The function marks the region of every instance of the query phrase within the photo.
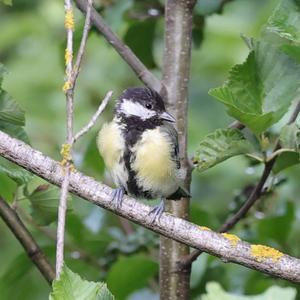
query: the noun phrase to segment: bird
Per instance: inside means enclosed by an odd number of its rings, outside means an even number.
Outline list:
[[[113,193],[112,200],[118,208],[121,206],[124,194],[130,195],[138,199],[161,199],[160,203],[151,210],[149,214],[153,214],[152,222],[160,218],[165,208],[165,199],[179,200],[183,197],[190,197],[189,193],[183,186],[183,171],[180,163],[178,141],[178,135],[174,125],[176,121],[174,117],[166,111],[164,102],[160,94],[152,89],[143,87],[132,87],[124,90],[116,102],[113,120],[103,125],[97,136],[97,143],[98,149],[111,176],[114,182],[117,187]]]

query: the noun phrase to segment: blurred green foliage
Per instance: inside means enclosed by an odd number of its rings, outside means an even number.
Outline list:
[[[24,109],[26,119],[25,130],[33,147],[56,159],[60,159],[59,149],[65,138],[65,97],[62,91],[64,76],[64,57],[65,38],[63,4],[57,0],[48,1],[16,0],[11,7],[0,4],[0,60],[8,71],[3,82],[3,87],[22,109],[17,111],[21,117]],[[68,214],[66,233],[66,263],[72,270],[88,280],[105,282],[118,299],[158,299],[158,268],[156,263],[158,256],[158,236],[73,196],[72,209]],[[250,51],[240,37],[240,33],[259,39],[262,26],[271,14],[278,1],[274,0],[241,0],[231,1],[219,12],[220,1],[210,1],[198,0],[195,12],[193,36],[194,40],[189,91],[189,152],[191,157],[203,138],[218,128],[226,128],[232,120],[226,113],[224,106],[208,96],[208,90],[222,85],[234,63],[242,64]],[[284,170],[271,178],[268,183],[269,190],[246,218],[236,226],[233,232],[249,242],[268,244],[294,256],[300,256],[300,204],[299,165],[284,169],[290,156],[278,161],[278,168]],[[245,157],[237,156],[201,173],[194,172],[192,186],[191,221],[216,229],[222,224],[229,214],[234,213],[245,199],[247,191],[260,176],[262,166]],[[89,119],[108,90],[113,90],[115,99],[125,87],[141,84],[131,70],[96,31],[91,31],[75,95],[75,130],[80,129]],[[106,0],[94,2],[108,23],[134,50],[143,62],[159,77],[162,63],[163,37],[163,1]],[[45,182],[37,177],[31,178],[25,190],[21,185],[29,181],[23,173],[17,179],[0,169],[0,195],[10,202],[17,201],[21,217],[49,258],[54,264],[55,248],[55,190],[38,190]],[[51,290],[24,253],[21,247],[5,225],[0,220],[0,300],[15,299],[45,299]],[[193,265],[191,281],[191,300],[206,292],[205,285],[211,281],[218,281],[226,291],[242,294],[260,294],[273,285],[296,288],[300,296],[299,286],[264,275],[237,265],[225,264],[218,259],[204,254]],[[74,146],[74,162],[78,169],[112,186],[95,145],[96,132],[112,115],[112,101],[95,128]],[[297,40],[299,28],[292,26],[296,19],[283,14],[287,27],[275,22],[278,11],[273,14],[273,21],[268,26],[281,35],[290,29],[290,39]],[[285,116],[267,132],[263,143],[252,137],[257,144],[268,149],[289,116]],[[21,121],[17,124],[5,124],[6,132],[20,134],[23,123],[19,117],[5,121]],[[76,11],[75,47],[80,40],[83,18],[80,12]],[[289,55],[299,59],[299,53],[292,44],[281,48]],[[288,136],[298,136],[294,131],[288,131]],[[267,35],[268,40],[274,42],[274,35]],[[295,155],[295,146],[289,154]],[[22,140],[28,141],[24,133]],[[291,146],[290,142],[285,140],[285,144]],[[276,40],[280,45],[283,40]]]

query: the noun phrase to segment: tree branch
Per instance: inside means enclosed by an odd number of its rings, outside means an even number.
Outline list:
[[[37,244],[28,230],[22,222],[15,211],[10,207],[4,199],[0,197],[0,215],[12,232],[22,245],[24,248],[28,256],[36,266],[47,281],[51,286],[51,282],[55,279],[55,272],[51,265],[48,261],[44,254]]]
[[[192,247],[219,257],[224,261],[240,264],[250,268],[258,270],[264,273],[294,282],[300,283],[300,259],[295,258],[284,254],[282,255],[274,249],[254,246],[242,241],[233,242],[232,240],[212,231],[206,230],[185,220],[176,217],[167,213],[162,214],[159,222],[152,223],[151,216],[149,218],[150,207],[130,197],[125,197],[121,208],[116,208],[111,201],[113,190],[107,186],[97,182],[93,179],[77,171],[70,173],[70,180],[69,191],[94,204],[111,211],[153,231]],[[65,175],[61,164],[44,155],[40,152],[0,131],[0,155],[21,166],[33,173],[58,186],[62,184]],[[261,252],[256,250],[261,248]]]
[[[123,43],[109,27],[98,13],[93,7],[91,13],[91,20],[97,30],[101,33],[107,41],[118,53],[131,68],[136,74],[141,81],[147,86],[159,92],[161,92],[163,89],[161,82],[152,74],[138,58],[127,45]],[[75,0],[77,6],[85,15],[87,11],[87,0]]]

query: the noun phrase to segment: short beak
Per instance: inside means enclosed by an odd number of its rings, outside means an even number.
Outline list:
[[[174,123],[176,122],[175,118],[170,114],[167,112],[163,112],[160,116],[160,118],[166,121]]]

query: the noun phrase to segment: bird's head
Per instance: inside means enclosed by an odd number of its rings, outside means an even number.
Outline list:
[[[152,89],[139,87],[132,87],[134,88],[129,88],[124,91],[119,98],[116,107],[116,115],[123,119],[137,119],[143,122],[161,122],[166,121],[171,122],[175,122],[175,118],[170,114],[166,111],[164,103],[160,95]]]

